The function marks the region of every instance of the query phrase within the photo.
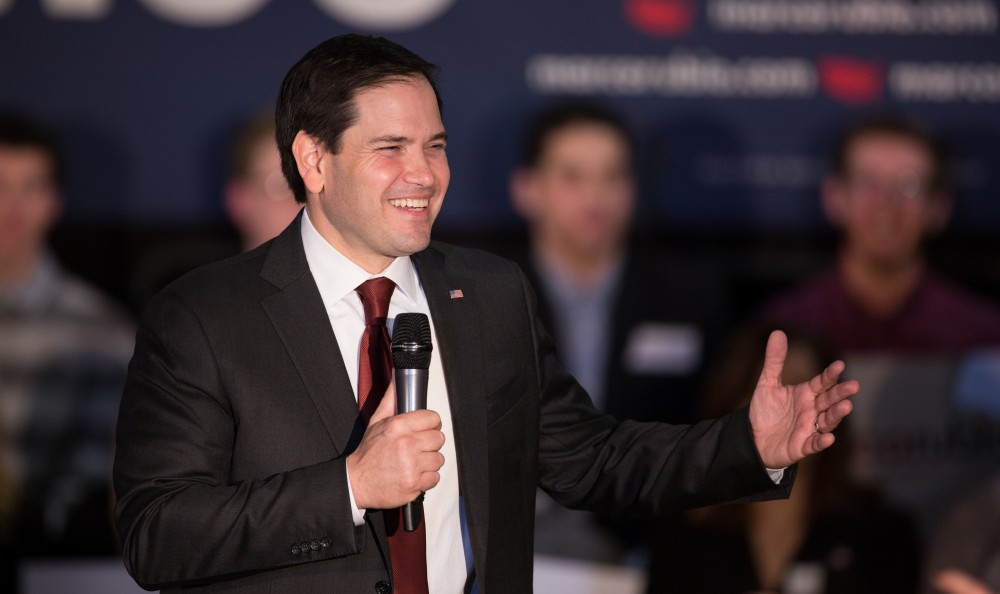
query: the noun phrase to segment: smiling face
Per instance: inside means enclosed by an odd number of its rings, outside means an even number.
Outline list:
[[[440,210],[451,177],[445,150],[446,136],[434,91],[426,80],[421,77],[394,80],[358,92],[354,99],[357,121],[342,134],[337,154],[300,131],[293,148],[307,191],[307,209],[311,220],[323,237],[340,252],[371,273],[381,272],[394,258],[419,252],[428,245],[433,222]]]

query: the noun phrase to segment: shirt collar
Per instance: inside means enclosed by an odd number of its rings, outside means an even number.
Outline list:
[[[608,266],[598,274],[597,278],[590,286],[583,286],[571,276],[568,270],[553,260],[544,258],[536,252],[533,256],[533,263],[539,273],[539,280],[549,293],[556,296],[562,302],[573,300],[605,301],[611,298],[619,284],[624,272],[625,264],[624,254],[620,254],[610,262]]]
[[[381,276],[387,277],[395,283],[398,290],[415,303],[418,299],[419,283],[415,269],[409,256],[396,257],[385,270],[377,274],[370,274],[333,247],[315,228],[310,219],[307,210],[303,209],[301,232],[307,262],[321,292],[331,303],[353,294],[359,285],[370,278]]]

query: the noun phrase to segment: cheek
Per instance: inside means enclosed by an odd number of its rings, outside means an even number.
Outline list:
[[[886,216],[891,216],[899,225],[914,229],[918,229],[924,226],[924,222],[926,218],[926,214],[923,209],[918,206],[904,204],[902,205],[897,205],[896,208],[886,213]]]
[[[345,177],[341,186],[347,188],[352,188],[354,192],[360,196],[381,195],[395,183],[400,183],[403,169],[395,159],[380,159],[364,163],[353,170],[349,176]]]
[[[30,202],[29,203],[9,204],[0,207],[0,233],[16,243],[26,241],[35,241],[44,236],[53,224],[55,217],[55,209],[46,205]]]
[[[574,179],[560,178],[555,180],[550,184],[549,193],[553,203],[559,205],[560,208],[568,208],[579,207],[593,186],[580,179]]]
[[[849,225],[857,227],[863,227],[876,221],[884,213],[884,209],[876,204],[872,201],[864,200],[855,200],[844,204],[842,211],[843,220]]]
[[[365,195],[373,195],[381,197],[391,187],[395,184],[402,183],[402,179],[401,170],[388,167],[383,167],[372,171],[364,179],[363,191]]]
[[[30,224],[37,227],[44,227],[53,222],[58,212],[58,205],[56,200],[52,197],[46,197],[32,199],[25,204],[22,210],[23,217]]]
[[[944,221],[939,213],[925,211],[921,214],[920,221],[920,227],[923,232],[931,233],[940,231],[944,225]]]
[[[450,167],[446,157],[443,157],[438,161],[433,162],[432,167],[443,195],[450,183]]]
[[[547,208],[548,213],[550,217],[559,221],[571,221],[582,212],[580,197],[577,192],[563,188],[551,192]]]
[[[621,218],[629,218],[633,205],[633,199],[630,186],[621,184],[615,184],[611,186],[606,194],[607,200],[607,210],[611,213]]]

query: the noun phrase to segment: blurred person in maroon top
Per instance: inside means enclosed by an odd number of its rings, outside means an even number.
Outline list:
[[[953,209],[944,152],[939,140],[922,125],[897,115],[880,115],[859,121],[844,132],[835,148],[831,175],[823,182],[821,199],[826,219],[842,232],[837,264],[810,281],[766,303],[758,318],[783,327],[794,327],[823,338],[840,352],[875,351],[902,353],[952,353],[1000,343],[1000,307],[938,275],[927,266],[923,249],[924,240],[944,230]]]

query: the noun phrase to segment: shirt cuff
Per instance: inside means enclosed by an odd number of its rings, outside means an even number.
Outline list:
[[[348,491],[354,525],[359,527],[365,523],[364,515],[366,510],[359,509],[355,501],[350,479],[349,474],[346,469],[346,464],[345,467],[345,475],[347,482]]]
[[[784,472],[787,467],[786,468],[776,469],[766,468],[767,473],[774,484],[779,484],[783,478]],[[353,499],[352,504],[353,506]]]

